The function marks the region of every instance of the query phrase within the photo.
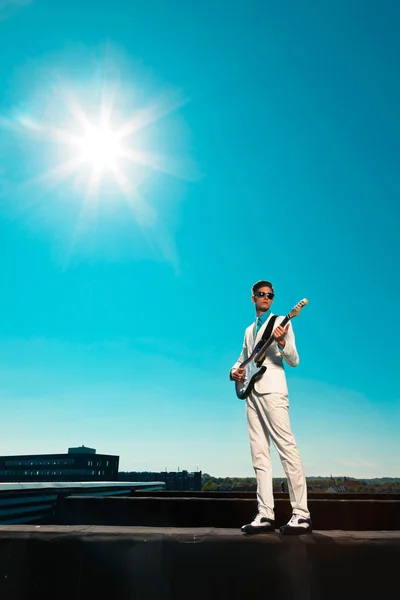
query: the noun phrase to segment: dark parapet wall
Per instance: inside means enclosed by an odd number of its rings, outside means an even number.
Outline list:
[[[104,598],[119,600],[137,599],[156,600],[248,600],[266,598],[277,600],[338,600],[397,598],[400,548],[400,532],[318,532],[300,537],[282,536],[278,533],[246,537],[235,530],[202,528],[190,529],[78,527],[45,526],[38,529],[31,526],[2,526],[0,530],[0,598],[7,600],[68,600]]]
[[[252,520],[257,511],[256,499],[220,496],[216,497],[193,495],[189,497],[173,495],[136,496],[136,491],[134,497],[123,497],[119,498],[105,497],[72,496],[59,499],[53,523],[69,525],[147,526],[152,527],[214,527],[237,528]],[[349,500],[321,499],[310,498],[309,505],[314,528],[325,530],[371,531],[388,530],[400,530],[400,500],[360,499]],[[275,513],[277,526],[283,525],[291,516],[291,507],[288,499],[278,498],[275,502]]]

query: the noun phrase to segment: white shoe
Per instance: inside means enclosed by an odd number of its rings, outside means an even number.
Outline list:
[[[259,533],[273,532],[275,529],[275,521],[272,519],[270,519],[261,514],[257,514],[253,521],[249,524],[242,526],[241,531],[248,534]]]
[[[303,534],[312,532],[312,523],[310,518],[305,518],[294,513],[288,523],[280,528],[280,533],[285,534]]]

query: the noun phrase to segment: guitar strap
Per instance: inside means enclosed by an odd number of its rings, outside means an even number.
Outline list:
[[[268,322],[268,323],[259,342],[258,341],[258,345],[261,349],[261,347],[270,337],[276,320],[278,315],[272,315]],[[261,363],[265,360],[265,354],[264,357]]]
[[[259,343],[260,343],[264,344],[270,337],[276,320],[278,316],[279,315],[272,315],[264,331]]]

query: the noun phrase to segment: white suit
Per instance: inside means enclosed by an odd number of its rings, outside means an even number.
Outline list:
[[[307,506],[307,487],[299,452],[290,427],[289,412],[288,391],[283,361],[294,368],[299,362],[293,329],[290,323],[288,332],[285,338],[286,343],[283,350],[279,349],[277,343],[273,342],[267,350],[263,365],[268,368],[245,401],[252,460],[257,479],[257,494],[259,513],[270,519],[274,519],[274,506],[272,476],[272,467],[270,455],[270,440],[272,440],[278,452],[287,477],[289,494],[293,512],[309,519],[309,512]],[[246,329],[242,351],[232,370],[237,369],[251,354],[255,345],[259,342],[272,314],[271,313],[254,340],[255,322]],[[282,322],[285,317],[277,317],[274,328]]]

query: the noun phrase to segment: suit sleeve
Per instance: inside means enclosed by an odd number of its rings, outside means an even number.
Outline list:
[[[229,377],[232,381],[232,371],[236,369],[246,360],[248,356],[246,340],[246,334],[245,332],[244,339],[241,354],[235,363],[232,367],[229,373]]]
[[[294,332],[291,323],[289,325],[289,329],[285,338],[286,342],[284,349],[279,349],[282,355],[282,357],[289,366],[294,367],[298,366],[299,362],[299,357],[296,346]]]

